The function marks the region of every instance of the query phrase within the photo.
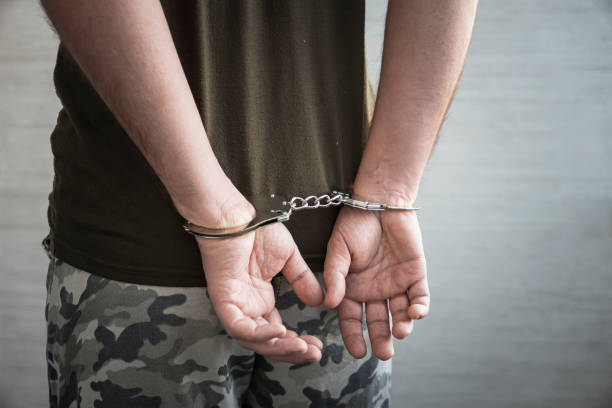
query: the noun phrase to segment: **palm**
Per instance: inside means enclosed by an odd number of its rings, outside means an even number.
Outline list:
[[[349,208],[343,208],[337,219],[329,244],[325,268],[328,291],[328,307],[340,303],[339,316],[345,341],[349,340],[348,349],[353,355],[360,356],[366,352],[361,333],[360,324],[362,316],[362,303],[366,302],[366,316],[374,350],[381,358],[391,357],[392,349],[388,311],[393,314],[393,334],[400,339],[412,332],[413,320],[426,316],[429,305],[429,293],[426,276],[426,269],[420,230],[416,216],[413,212],[370,212]],[[344,300],[342,295],[346,284]]]
[[[258,229],[253,233],[236,237],[229,240],[217,240],[205,243],[206,249],[202,252],[203,264],[211,298],[214,304],[221,306],[225,304],[234,305],[243,312],[245,316],[256,317],[263,316],[273,311],[274,307],[274,295],[271,280],[283,267],[291,254],[292,247],[282,240],[282,234],[276,234],[272,227]]]
[[[314,342],[312,338],[301,336],[299,339],[295,333],[287,331],[275,306],[275,298],[271,280],[277,273],[282,272],[292,285],[296,293],[306,304],[315,305],[321,303],[322,293],[317,281],[301,256],[288,230],[282,224],[274,224],[243,235],[227,239],[198,239],[210,298],[219,319],[230,335],[247,347],[257,351],[262,350],[262,343],[266,345],[265,350],[269,350],[271,346],[275,346],[277,351],[307,347]],[[279,346],[276,339],[285,339],[284,348]]]
[[[211,299],[215,299],[212,303],[219,304],[223,304],[234,305],[246,315],[251,317],[264,316],[273,311],[275,302],[273,290],[270,280],[265,280],[259,277],[254,277],[245,272],[242,276],[225,280],[218,283],[211,292]]]
[[[364,302],[374,300],[384,300],[406,292],[417,281],[425,278],[424,256],[420,238],[420,232],[414,216],[408,213],[396,213],[392,214],[370,213],[350,211],[341,219],[338,232],[342,237],[352,254],[352,261],[346,280],[347,291],[346,296],[352,300]]]

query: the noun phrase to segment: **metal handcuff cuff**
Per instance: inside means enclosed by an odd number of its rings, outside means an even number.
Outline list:
[[[332,206],[338,206],[343,204],[363,210],[372,211],[395,210],[416,210],[420,208],[395,206],[379,203],[372,203],[351,198],[349,193],[332,190],[331,194],[326,194],[318,196],[313,195],[305,197],[294,197],[289,200],[274,194],[267,196],[253,196],[248,199],[256,209],[256,216],[248,223],[241,225],[224,228],[211,228],[194,224],[188,221],[183,224],[184,230],[193,235],[206,238],[227,238],[237,236],[276,222],[287,222],[293,212],[306,209],[326,208]]]

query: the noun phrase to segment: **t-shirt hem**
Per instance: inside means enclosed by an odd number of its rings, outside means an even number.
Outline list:
[[[162,268],[151,266],[135,267],[115,264],[101,261],[72,247],[72,246],[56,236],[52,229],[48,235],[51,245],[51,254],[60,261],[68,264],[80,270],[111,280],[127,283],[153,286],[176,287],[207,287],[203,270],[168,268]],[[322,273],[324,264],[325,254],[302,255],[311,270],[316,273]],[[169,274],[174,275],[172,279],[167,278]]]

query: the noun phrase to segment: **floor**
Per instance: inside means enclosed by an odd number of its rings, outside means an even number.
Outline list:
[[[471,50],[462,81],[423,181],[418,202],[428,261],[432,294],[431,316],[418,323],[413,336],[395,345],[393,407],[612,407],[612,118],[612,3],[608,0],[514,0],[481,1]],[[46,403],[43,302],[47,260],[40,243],[47,231],[46,208],[52,181],[52,161],[49,138],[60,105],[51,81],[57,42],[35,0],[1,0],[0,7],[0,407],[43,407]],[[371,76],[377,80],[385,10],[384,1],[367,1],[367,44]]]

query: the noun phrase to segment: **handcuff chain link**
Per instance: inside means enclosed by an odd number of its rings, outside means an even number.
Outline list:
[[[338,206],[343,203],[342,198],[342,194],[337,194],[332,197],[328,194],[318,196],[314,195],[307,196],[305,198],[297,196],[293,197],[289,202],[290,209],[294,211],[298,210],[307,209],[326,208],[332,206]]]

